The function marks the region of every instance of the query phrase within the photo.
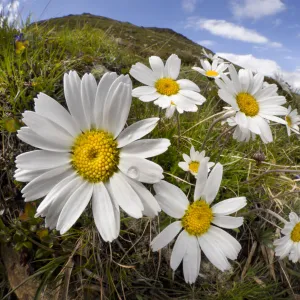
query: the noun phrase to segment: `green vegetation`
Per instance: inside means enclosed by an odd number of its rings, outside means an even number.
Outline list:
[[[20,191],[25,184],[14,181],[15,156],[32,149],[16,138],[16,130],[24,125],[21,120],[24,110],[32,110],[35,96],[41,91],[65,105],[63,89],[63,74],[74,69],[82,76],[85,72],[92,72],[98,80],[106,70],[127,74],[132,64],[139,62],[147,64],[147,58],[151,55],[157,55],[165,59],[174,52],[182,59],[183,65],[180,76],[191,80],[198,84],[207,100],[197,113],[185,113],[180,116],[180,139],[175,117],[169,120],[163,118],[150,136],[170,138],[172,144],[168,151],[153,160],[164,168],[166,180],[182,188],[184,192],[191,194],[195,180],[178,167],[184,153],[188,153],[192,143],[200,151],[210,125],[217,116],[209,117],[221,111],[224,104],[218,97],[216,85],[191,69],[198,61],[202,47],[169,29],[143,28],[101,17],[85,14],[81,16],[70,16],[37,23],[25,27],[23,32],[30,45],[20,54],[15,54],[14,41],[15,30],[5,26],[0,29],[0,129],[1,133],[0,176],[0,237],[2,262],[0,266],[0,298],[9,299],[13,291],[20,299],[26,292],[30,299],[38,299],[42,295],[47,299],[82,299],[257,299],[292,299],[299,292],[300,265],[284,260],[280,262],[274,256],[272,242],[278,234],[275,225],[282,226],[275,218],[260,211],[250,212],[257,208],[273,210],[286,219],[290,211],[300,212],[299,184],[294,173],[267,171],[282,169],[296,170],[300,168],[300,145],[297,136],[293,135],[288,139],[285,126],[272,126],[274,142],[268,145],[262,144],[259,139],[248,143],[239,143],[233,140],[228,125],[217,124],[208,138],[205,149],[212,162],[218,161],[224,165],[224,175],[217,201],[241,195],[247,197],[248,205],[240,214],[245,216],[244,226],[232,234],[242,243],[242,250],[231,272],[222,273],[215,268],[202,255],[201,274],[193,286],[184,283],[181,267],[174,274],[169,266],[170,248],[164,248],[160,253],[152,253],[148,243],[172,220],[162,212],[158,218],[134,220],[122,213],[120,238],[110,244],[102,242],[93,221],[92,213],[89,207],[71,230],[61,237],[57,231],[45,229],[43,219],[34,217],[38,201],[25,205]],[[137,99],[133,99],[129,123],[145,118],[164,115],[153,103],[143,103]],[[300,98],[297,94],[292,98],[286,95],[289,104],[300,109]],[[17,256],[13,268],[10,263],[14,250]],[[23,278],[16,276],[21,267],[24,274]]]

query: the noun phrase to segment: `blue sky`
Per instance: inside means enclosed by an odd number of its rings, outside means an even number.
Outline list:
[[[21,0],[19,9],[23,17],[31,13],[33,20],[45,19],[72,14],[79,14],[86,12],[111,18],[122,21],[127,21],[140,26],[151,26],[171,28],[228,59],[243,66],[271,76],[274,72],[279,71],[289,83],[296,87],[300,88],[300,53],[299,49],[300,41],[300,0],[154,0],[148,1],[144,0],[51,0]]]

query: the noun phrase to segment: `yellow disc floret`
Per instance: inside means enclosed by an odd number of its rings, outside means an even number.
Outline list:
[[[300,242],[300,222],[298,223],[297,223],[291,233],[291,240],[294,242]]]
[[[259,111],[259,106],[257,100],[251,95],[247,93],[240,93],[236,96],[236,100],[241,112],[245,113],[246,117],[247,116],[253,117],[257,115]]]
[[[200,163],[196,161],[191,161],[193,162],[189,163],[189,169],[191,172],[198,173],[198,171]]]
[[[179,84],[174,80],[170,78],[162,78],[158,80],[157,80],[155,84],[155,87],[158,93],[169,96],[174,95],[178,93],[180,89]]]
[[[208,70],[207,72],[206,70],[206,75],[211,77],[215,77],[219,75],[219,73],[213,70]]]
[[[72,148],[72,166],[84,179],[92,183],[107,181],[118,169],[119,157],[119,150],[117,147],[117,143],[109,133],[101,130],[91,130],[83,133],[78,136],[75,141]]]
[[[288,126],[291,127],[292,125],[292,121],[291,117],[287,115],[288,116],[285,116],[286,121]]]
[[[183,227],[190,235],[199,236],[207,232],[211,225],[211,222],[213,218],[213,214],[211,209],[205,200],[198,200],[191,204],[190,204],[183,217],[181,221]]]

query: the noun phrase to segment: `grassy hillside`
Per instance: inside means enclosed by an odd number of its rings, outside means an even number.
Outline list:
[[[170,29],[150,27],[140,27],[127,22],[122,22],[99,16],[88,14],[84,14],[80,15],[71,15],[61,18],[54,18],[49,20],[38,22],[39,25],[47,25],[50,29],[53,25],[57,28],[76,28],[88,25],[94,28],[102,29],[108,35],[117,42],[119,46],[134,54],[138,54],[144,57],[148,57],[152,55],[157,55],[165,59],[176,49],[177,56],[178,54],[185,64],[193,64],[198,61],[199,55],[203,47],[193,42],[182,35]]]
[[[70,16],[48,20],[32,24],[23,30],[30,45],[19,55],[15,53],[14,38],[16,31],[5,26],[0,29],[0,35],[3,41],[0,45],[0,130],[1,134],[0,173],[0,240],[1,246],[0,299],[100,299],[226,299],[294,299],[299,292],[300,266],[287,260],[279,261],[274,255],[272,242],[278,235],[281,224],[272,216],[264,212],[267,208],[287,219],[290,210],[300,212],[298,169],[300,173],[300,149],[298,136],[293,135],[288,139],[285,126],[271,125],[275,142],[265,145],[258,139],[248,143],[238,143],[233,139],[228,126],[218,123],[207,137],[207,132],[212,122],[218,118],[224,104],[218,97],[218,90],[214,83],[191,69],[191,65],[197,64],[202,47],[170,29],[144,28],[106,18],[85,14],[81,16]],[[180,77],[190,79],[201,87],[201,92],[207,100],[196,113],[185,113],[180,116],[180,132],[175,118],[169,120],[162,118],[158,126],[149,136],[153,138],[169,138],[172,144],[167,152],[152,159],[163,167],[166,180],[178,186],[187,194],[192,194],[195,180],[178,167],[178,162],[182,161],[182,153],[188,153],[191,145],[200,151],[206,138],[205,151],[214,163],[218,161],[224,165],[224,175],[217,201],[238,196],[246,196],[249,205],[238,214],[245,217],[244,226],[230,233],[242,244],[242,250],[231,271],[221,273],[203,255],[200,270],[201,274],[194,285],[185,284],[181,265],[174,274],[169,266],[171,250],[170,246],[157,253],[152,253],[148,242],[174,220],[163,213],[155,219],[144,218],[136,220],[122,212],[120,237],[110,244],[102,241],[95,227],[90,206],[70,231],[62,236],[55,230],[46,230],[43,218],[33,218],[39,201],[25,204],[20,191],[25,185],[13,179],[16,155],[33,149],[16,138],[16,130],[23,126],[21,114],[26,110],[32,110],[37,93],[42,92],[52,97],[65,106],[63,87],[63,73],[76,69],[81,77],[86,72],[92,72],[98,81],[106,70],[127,74],[131,66],[137,62],[148,64],[148,56],[157,55],[164,59],[175,52],[183,61]],[[133,98],[128,125],[145,118],[164,115],[153,103],[145,103]],[[297,98],[287,96],[288,103],[294,107],[299,105]],[[134,87],[140,85],[133,79]]]

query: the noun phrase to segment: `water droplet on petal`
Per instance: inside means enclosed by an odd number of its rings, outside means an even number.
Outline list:
[[[134,179],[138,179],[139,175],[139,170],[135,167],[131,167],[127,170],[127,174],[130,178]]]

